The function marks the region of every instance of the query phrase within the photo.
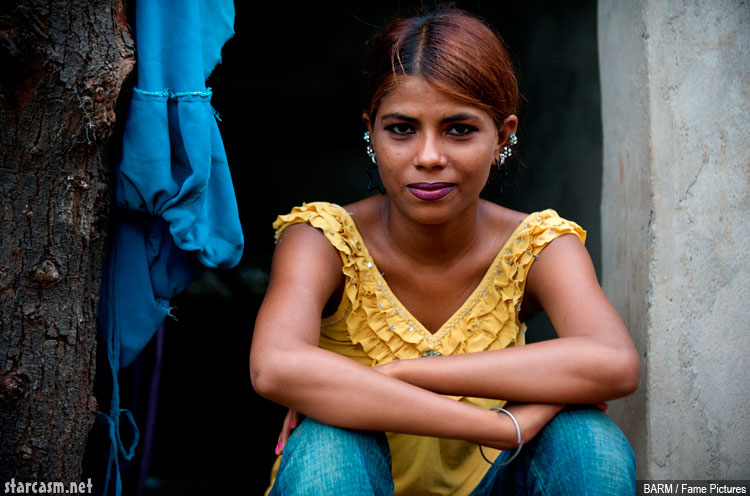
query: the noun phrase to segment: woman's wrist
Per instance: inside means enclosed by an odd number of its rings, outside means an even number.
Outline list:
[[[513,449],[517,447],[519,434],[522,442],[526,443],[539,433],[544,426],[558,413],[563,409],[565,405],[549,404],[515,404],[504,407],[510,415],[491,410],[485,412],[488,440],[478,443],[498,449]]]
[[[526,442],[536,436],[547,423],[558,413],[564,408],[564,405],[535,403],[536,404],[519,404],[511,405],[506,407],[518,420],[522,434],[522,439]]]
[[[495,408],[491,408],[491,411],[495,411],[502,415],[507,415],[513,423],[516,430],[516,448],[510,457],[510,458],[501,462],[496,462],[489,459],[485,454],[480,444],[479,448],[480,454],[487,463],[497,466],[504,466],[510,464],[519,454],[523,446],[524,442],[522,438],[521,430],[519,424],[514,415],[504,408]]]
[[[479,441],[478,444],[488,446],[497,449],[503,450],[516,448],[518,445],[518,432],[512,420],[506,415],[499,415],[495,410],[488,410],[483,413],[486,427],[486,434],[487,438],[483,441]],[[518,420],[520,430],[520,420]]]

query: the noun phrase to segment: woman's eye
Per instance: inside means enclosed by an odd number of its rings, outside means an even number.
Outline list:
[[[453,124],[448,130],[447,134],[453,136],[465,136],[477,130],[472,126],[464,124]]]
[[[393,124],[388,126],[387,125],[385,129],[397,135],[403,135],[414,134],[414,128],[409,124],[400,123],[398,124]]]

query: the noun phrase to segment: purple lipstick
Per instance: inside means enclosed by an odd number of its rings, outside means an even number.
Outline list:
[[[408,184],[407,187],[414,196],[425,201],[433,201],[441,199],[451,192],[456,185],[453,183],[438,182],[434,183],[421,182],[417,183]]]

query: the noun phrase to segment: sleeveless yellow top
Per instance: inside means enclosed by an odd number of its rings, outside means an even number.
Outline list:
[[[387,363],[394,360],[478,352],[523,345],[526,327],[518,318],[529,268],[544,246],[560,235],[574,233],[584,243],[586,232],[574,223],[563,219],[552,209],[533,213],[521,222],[500,250],[480,283],[468,299],[438,331],[431,333],[404,307],[392,293],[369,253],[351,215],[341,207],[332,203],[314,202],[294,208],[289,214],[279,216],[274,224],[277,239],[286,227],[296,223],[308,223],[320,230],[340,253],[345,283],[342,300],[334,314],[322,320],[319,346],[370,366]],[[393,462],[392,471],[396,495],[468,495],[479,483],[490,466],[481,457],[476,444],[465,441],[392,433],[387,434]],[[487,409],[504,405],[502,400],[467,397],[452,397],[459,401]],[[494,459],[500,451],[484,449],[489,458]]]

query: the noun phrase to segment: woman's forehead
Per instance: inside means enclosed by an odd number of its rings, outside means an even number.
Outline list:
[[[378,113],[383,118],[394,112],[403,114],[416,113],[423,113],[427,111],[431,113],[461,113],[470,114],[475,117],[484,117],[491,118],[486,111],[474,105],[458,99],[442,90],[421,76],[401,76],[393,81],[392,85],[382,101]]]

